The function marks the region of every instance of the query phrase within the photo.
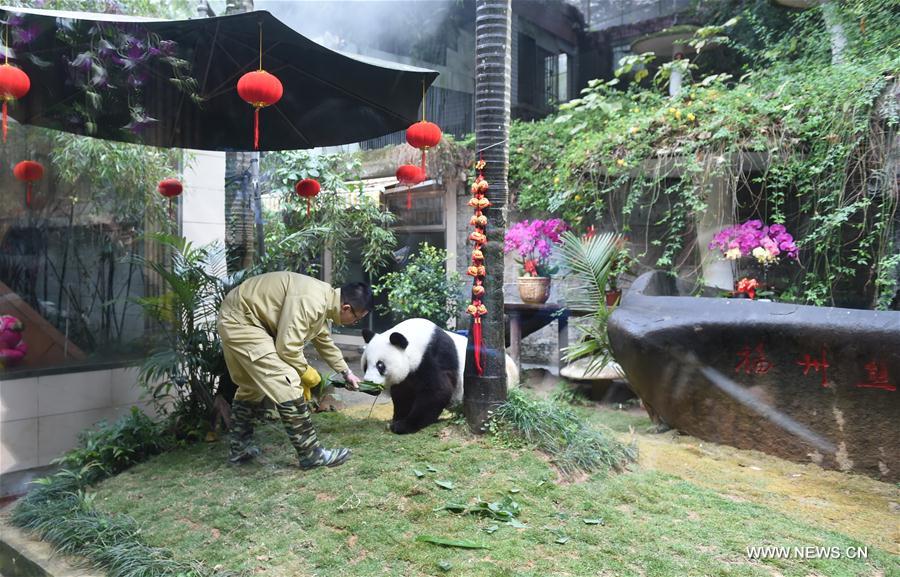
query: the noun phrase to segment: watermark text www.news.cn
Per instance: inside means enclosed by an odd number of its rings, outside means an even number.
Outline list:
[[[764,560],[771,559],[868,559],[868,547],[840,547],[834,546],[830,547],[808,546],[748,546],[746,552],[748,559]]]

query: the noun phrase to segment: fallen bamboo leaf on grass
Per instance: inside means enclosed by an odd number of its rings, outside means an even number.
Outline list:
[[[422,542],[434,544],[442,546],[475,549],[488,549],[491,548],[487,545],[467,540],[456,540],[443,538],[430,535],[418,535],[415,540],[418,542]]]
[[[444,480],[435,480],[435,483],[439,486],[446,489],[451,490],[455,487],[452,481]]]

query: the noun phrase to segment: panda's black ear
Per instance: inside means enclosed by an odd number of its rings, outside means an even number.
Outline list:
[[[368,328],[363,328],[362,333],[362,337],[363,335],[364,342],[368,344],[377,333],[374,332]]]
[[[389,338],[391,343],[397,347],[404,350],[408,347],[408,342],[405,336],[397,332],[393,332],[395,333],[391,333]]]

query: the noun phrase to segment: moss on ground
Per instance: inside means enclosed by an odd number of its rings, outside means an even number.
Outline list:
[[[384,430],[389,406],[378,405],[371,419],[341,414],[318,414],[315,421],[327,444],[353,446],[355,455],[347,465],[333,469],[302,472],[293,467],[293,452],[276,423],[262,427],[263,456],[258,463],[240,467],[227,467],[225,442],[194,445],[158,457],[98,486],[95,504],[105,512],[130,514],[142,524],[144,537],[154,544],[171,548],[175,554],[249,574],[272,576],[402,575],[407,576],[444,574],[441,563],[451,563],[450,574],[477,576],[615,575],[620,576],[891,576],[900,574],[897,558],[890,555],[890,539],[880,538],[896,515],[877,513],[883,499],[896,499],[896,487],[839,474],[770,480],[757,477],[771,471],[779,476],[799,465],[775,470],[765,457],[744,451],[695,446],[689,439],[637,434],[643,461],[634,471],[608,478],[596,476],[579,483],[559,484],[545,458],[531,451],[512,451],[444,422],[412,436],[393,436]],[[747,560],[746,547],[757,545],[869,547],[869,560]],[[451,501],[472,504],[478,498],[495,502],[508,495],[520,503],[523,529],[479,517],[434,510]],[[591,417],[621,431],[646,429],[647,419],[629,412],[600,412]],[[414,541],[421,534],[472,540],[490,546],[484,550],[451,549]],[[830,524],[814,514],[817,501],[796,504],[798,487],[810,487],[810,500],[829,493]],[[855,508],[865,521],[843,524],[843,507]],[[442,488],[435,481],[452,481],[453,489]],[[584,519],[603,519],[603,524],[585,524]]]

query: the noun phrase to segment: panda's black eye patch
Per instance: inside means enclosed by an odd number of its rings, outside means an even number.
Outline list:
[[[381,375],[384,375],[386,371],[386,367],[384,363],[382,361],[378,361],[376,365],[377,370],[378,370]]]
[[[363,372],[367,372],[367,369],[368,365],[367,361],[364,361],[363,364]]]

